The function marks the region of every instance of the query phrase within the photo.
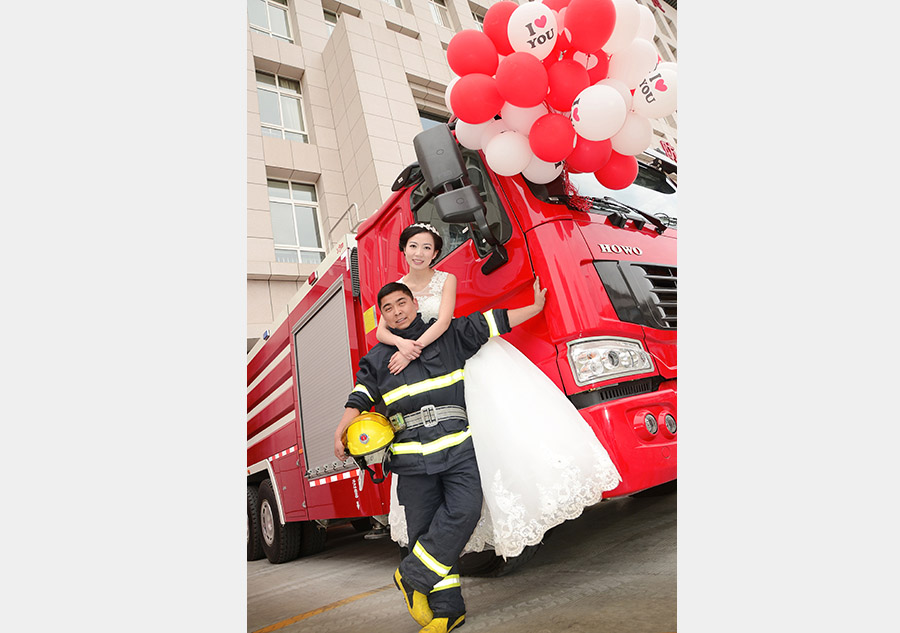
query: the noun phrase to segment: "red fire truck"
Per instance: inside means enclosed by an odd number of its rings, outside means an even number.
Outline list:
[[[489,169],[480,153],[457,145],[450,124],[424,130],[414,140],[418,160],[397,177],[390,198],[329,254],[290,303],[280,321],[248,354],[248,427],[247,431],[248,561],[264,557],[277,564],[324,548],[327,525],[349,521],[360,530],[388,525],[390,478],[378,486],[362,478],[353,461],[338,462],[333,455],[333,433],[353,384],[359,359],[375,344],[377,290],[406,273],[398,242],[400,231],[413,222],[430,222],[442,233],[444,248],[437,268],[457,275],[457,316],[496,307],[520,307],[532,302],[534,276],[549,290],[544,312],[504,336],[538,366],[567,396],[603,444],[623,479],[606,497],[619,497],[660,486],[676,480],[676,359],[677,297],[674,165],[663,155],[645,156],[634,184],[620,191],[605,191],[589,173],[537,186],[520,176],[500,177]],[[487,567],[500,574],[516,562],[494,558]]]

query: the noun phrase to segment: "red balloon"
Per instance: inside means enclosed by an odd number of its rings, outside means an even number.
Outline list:
[[[573,60],[584,66],[588,72],[590,86],[608,77],[609,69],[609,56],[602,49],[598,49],[595,53],[590,54],[584,53],[575,49],[569,49],[564,53],[563,58]]]
[[[486,12],[483,24],[483,32],[491,39],[495,46],[497,52],[501,55],[508,55],[514,52],[514,50],[509,42],[507,29],[510,15],[520,6],[510,0],[501,0],[490,7]]]
[[[554,113],[550,113],[537,119],[532,126],[529,133],[529,143],[532,151],[537,158],[546,162],[554,163],[565,159],[572,153],[576,135],[575,131],[568,117]]]
[[[576,135],[576,142],[575,147],[571,154],[567,157],[566,161],[569,171],[581,173],[595,172],[605,166],[609,159],[612,151],[610,138],[599,141],[591,141]]]
[[[571,39],[570,34],[566,27],[567,5],[568,7],[569,0],[565,0],[565,6],[562,8],[556,11],[557,22],[559,31],[557,45],[561,50],[561,52],[568,50],[571,45]]]
[[[496,82],[499,93],[504,100],[517,107],[533,107],[543,102],[547,96],[548,86],[547,72],[542,63],[537,57],[525,52],[515,52],[500,61],[496,73]]]
[[[548,71],[551,66],[563,58],[565,52],[569,45],[568,36],[561,31],[556,38],[556,42],[552,51],[542,61],[543,64]]]
[[[448,63],[453,72],[460,76],[476,73],[492,76],[496,72],[499,61],[495,46],[490,38],[482,32],[474,29],[466,29],[455,34],[449,42],[446,54]]]
[[[547,6],[552,10],[558,12],[569,5],[570,0],[543,0],[543,4]]]
[[[589,79],[592,85],[602,80],[607,78],[609,70],[609,57],[602,49],[598,49],[588,61],[588,66],[592,66],[588,69]],[[595,58],[596,58],[596,65],[591,65]]]
[[[633,183],[638,173],[638,164],[635,156],[628,156],[612,151],[608,162],[594,174],[598,181],[604,186],[609,189],[616,190],[623,189]]]
[[[571,46],[576,49],[588,53],[592,53],[598,50],[607,42],[613,31],[616,17],[615,8],[612,0],[572,0],[566,8],[565,25],[570,34]]]
[[[503,97],[499,94],[494,78],[484,74],[472,73],[459,78],[451,90],[450,99],[451,108],[456,116],[461,120],[470,124],[478,124],[491,120],[500,110],[504,103]]]
[[[589,73],[581,64],[572,60],[561,60],[551,66],[547,72],[549,90],[546,100],[548,104],[557,111],[564,112],[571,110],[572,103],[581,91],[590,86]]]

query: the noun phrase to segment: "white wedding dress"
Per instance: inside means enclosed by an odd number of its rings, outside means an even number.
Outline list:
[[[466,406],[484,492],[482,515],[463,553],[493,549],[497,555],[508,557],[518,556],[526,546],[539,543],[545,532],[566,520],[578,517],[584,508],[600,501],[603,492],[616,488],[621,479],[606,450],[570,401],[542,371],[512,345],[499,336],[487,342],[465,365]],[[447,274],[436,270],[431,282],[422,292],[414,293],[419,303],[419,311],[426,323],[438,315],[443,284]],[[392,479],[389,521],[392,539],[408,547],[404,507],[397,502],[395,475]]]

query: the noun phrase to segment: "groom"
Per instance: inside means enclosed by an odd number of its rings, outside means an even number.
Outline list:
[[[533,304],[516,310],[497,309],[453,319],[447,331],[423,350],[422,354],[397,375],[390,374],[387,363],[397,348],[379,342],[360,361],[355,384],[345,405],[345,412],[335,431],[335,457],[345,459],[345,433],[354,418],[382,401],[396,430],[389,469],[398,475],[397,494],[399,503],[405,507],[410,551],[394,574],[394,582],[404,595],[409,613],[423,627],[419,633],[447,633],[464,623],[466,614],[456,561],[479,520],[482,504],[481,484],[465,408],[463,364],[492,337],[501,335],[543,311],[546,292],[535,278]],[[376,299],[383,319],[394,334],[407,339],[416,340],[428,327],[418,313],[418,303],[407,286],[396,281],[381,288]]]

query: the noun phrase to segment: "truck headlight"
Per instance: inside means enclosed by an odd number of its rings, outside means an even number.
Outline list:
[[[568,342],[567,354],[577,386],[584,386],[602,380],[649,372],[654,370],[652,359],[639,341],[614,337],[597,337]]]

